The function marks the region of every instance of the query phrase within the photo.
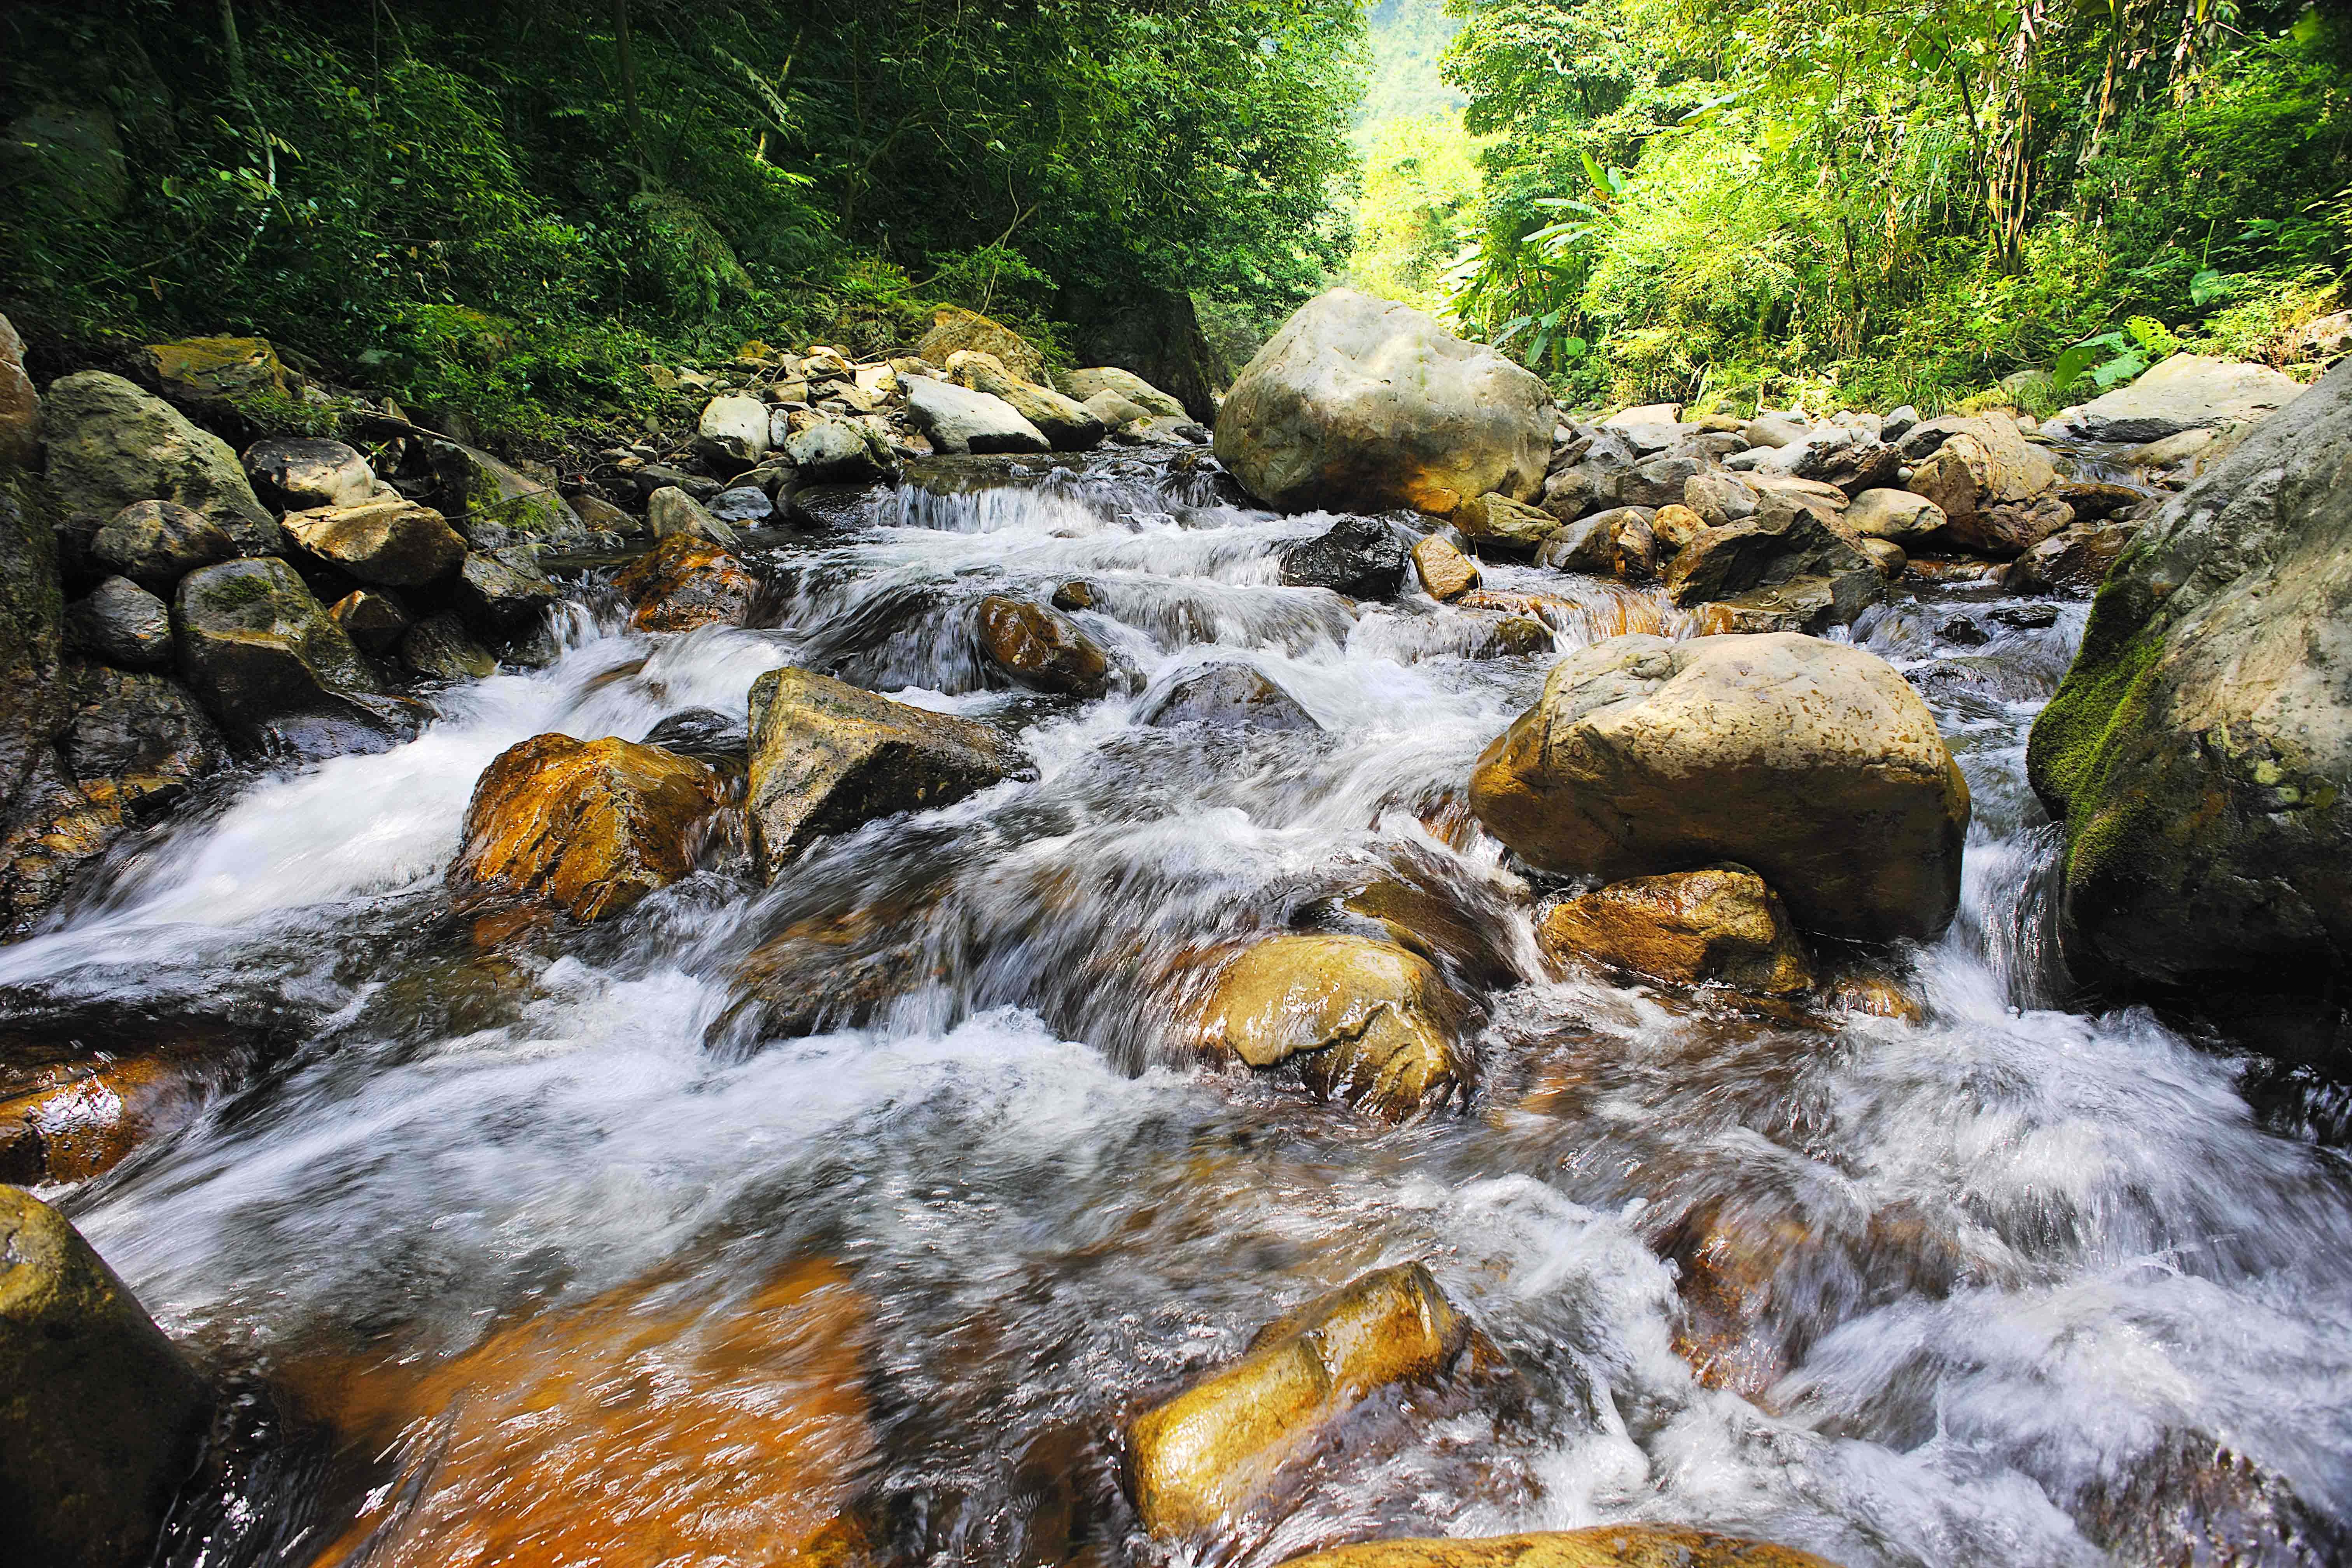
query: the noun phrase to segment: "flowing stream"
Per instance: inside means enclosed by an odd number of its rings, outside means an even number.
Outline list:
[[[208,1495],[184,1503],[174,1563],[328,1562],[378,1526],[374,1561],[472,1563],[520,1474],[605,1487],[621,1563],[772,1561],[722,1550],[775,1497],[839,1490],[885,1561],[1161,1563],[1119,1493],[1119,1426],[1294,1305],[1380,1264],[1421,1258],[1509,1363],[1479,1388],[1366,1414],[1291,1495],[1173,1560],[1256,1564],[1376,1533],[1483,1533],[1635,1519],[1697,1523],[1811,1549],[1849,1568],[2104,1563],[2082,1521],[2120,1507],[2169,1442],[2225,1443],[2324,1516],[2352,1517],[2352,1188],[2324,1139],[2249,1107],[2244,1066],[2134,1012],[2067,1011],[2050,929],[2051,829],[2023,782],[2024,734],[2079,638],[2085,608],[1933,589],[1874,610],[1848,634],[1903,668],[1935,709],[1975,794],[1961,919],[1914,961],[1926,1018],[1769,1016],[1724,998],[1546,976],[1532,939],[1533,890],[1458,804],[1474,757],[1536,695],[1552,655],[1493,657],[1491,619],[1410,593],[1378,606],[1277,583],[1276,552],[1330,524],[1233,507],[1186,458],[1124,454],[1016,473],[1013,484],[877,494],[861,528],[754,539],[782,592],[775,627],[630,635],[591,569],[551,665],[446,693],[440,721],[400,750],[239,779],[112,863],[103,888],[0,961],[11,1006],[125,1006],[267,1023],[287,1047],[262,1079],[66,1201],[69,1213],[157,1318],[249,1401]],[[477,774],[503,748],[540,731],[634,738],[695,707],[738,714],[755,675],[791,662],[1020,732],[1038,776],[832,840],[762,889],[736,845],[615,921],[477,953],[441,884]],[[1466,1106],[1391,1127],[1271,1075],[1201,1063],[1166,1016],[1188,960],[1247,934],[1334,920],[1339,899],[1383,879],[1444,900],[1476,950],[1478,1087]],[[1075,577],[1094,590],[1078,621],[1124,668],[1124,684],[1094,702],[988,688],[969,624],[982,594],[1046,595]],[[1696,1377],[1672,1253],[1696,1214],[1750,1251],[1769,1300],[1726,1387]],[[1191,669],[1248,661],[1309,709],[1321,733],[1145,728],[1134,715]],[[1490,563],[1489,588],[1544,593],[1559,649],[1624,629],[1695,629],[1647,593]],[[533,1390],[603,1355],[682,1412],[659,1434]],[[737,978],[764,942],[814,931],[829,945],[752,998]],[[778,1473],[743,1437],[813,1407],[794,1461],[827,1480]],[[467,1401],[517,1412],[495,1444],[452,1445]],[[740,1328],[772,1307],[816,1352]],[[795,1035],[775,1020],[809,1012],[850,1025]],[[445,1531],[401,1556],[404,1527]]]

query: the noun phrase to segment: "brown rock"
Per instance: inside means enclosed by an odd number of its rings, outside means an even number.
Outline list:
[[[1726,524],[1713,524],[1697,511],[1684,505],[1670,505],[1658,510],[1652,521],[1652,531],[1661,559],[1668,559],[1703,535],[1710,526],[1725,526],[1734,519],[1726,519]],[[1746,515],[1753,516],[1752,507]]]
[[[1600,575],[1612,574],[1616,565],[1614,522],[1617,512],[1604,511],[1570,522],[1555,524],[1552,531],[1542,542],[1536,553],[1536,564],[1556,571]]]
[[[990,595],[978,605],[978,627],[982,649],[992,666],[1021,686],[1045,691],[1098,698],[1108,689],[1110,664],[1101,649],[1064,615],[1024,600]]]
[[[465,542],[437,511],[393,495],[346,506],[330,506],[288,514],[282,525],[289,539],[309,558],[365,584],[380,586],[416,587],[436,582],[457,571],[466,556]]]
[[[1421,1264],[1413,1263],[1376,1271],[1268,1326],[1244,1360],[1137,1417],[1127,1429],[1129,1489],[1147,1530],[1160,1539],[1176,1539],[1203,1531],[1275,1489],[1287,1468],[1329,1440],[1346,1415],[1374,1392],[1444,1376],[1470,1341],[1471,1330]]]
[[[1028,383],[1044,384],[1049,375],[1042,355],[1017,332],[976,311],[950,305],[936,309],[932,325],[916,345],[917,355],[935,365],[945,366],[950,355],[961,351],[973,351],[992,355],[1014,375]]]
[[[2074,521],[2072,509],[2054,495],[2047,493],[2023,501],[1981,503],[1967,520],[1948,521],[1942,537],[1957,549],[2000,559],[2011,558],[2066,528]]]
[[[16,329],[5,315],[0,315],[0,466],[31,467],[38,456],[41,429],[40,403],[23,364],[24,345]]]
[[[1550,513],[1497,492],[1488,492],[1460,503],[1451,520],[1465,536],[1478,543],[1501,550],[1532,552],[1563,524]]]
[[[1721,527],[1754,516],[1759,500],[1756,489],[1731,474],[1705,470],[1686,479],[1681,503],[1708,526]]]
[[[1879,567],[1883,574],[1890,580],[1901,576],[1908,562],[1908,556],[1903,547],[1889,539],[1865,536],[1860,542],[1861,548]]]
[[[869,1559],[851,1508],[876,1441],[866,1389],[870,1305],[836,1264],[807,1259],[738,1301],[682,1298],[676,1280],[636,1282],[495,1331],[469,1351],[423,1370],[403,1362],[353,1373],[342,1366],[311,1373],[320,1402],[362,1453],[393,1453],[400,1467],[317,1562],[387,1568],[444,1568],[456,1563],[793,1563],[840,1568]]]
[[[19,1188],[0,1185],[0,1516],[6,1518],[11,1560],[37,1568],[130,1568],[148,1563],[174,1490],[188,1471],[211,1409],[206,1387],[116,1275],[62,1215]]]
[[[1745,868],[1728,865],[1622,881],[1558,904],[1545,914],[1537,935],[1548,956],[1559,963],[1580,957],[1670,983],[1692,984],[1713,981],[1760,994],[1786,996],[1812,985],[1811,964],[1779,900],[1762,879]]]
[[[1760,1213],[1722,1199],[1708,1199],[1684,1215],[1659,1242],[1658,1252],[1675,1266],[1682,1311],[1674,1330],[1673,1347],[1691,1364],[1701,1384],[1756,1398],[1789,1371],[1789,1352],[1769,1321],[1776,1283],[1784,1266],[1813,1248],[1814,1237],[1802,1224],[1785,1215]]]
[[[329,615],[359,648],[378,656],[393,649],[411,626],[411,619],[397,599],[386,593],[362,589],[352,592],[328,608]]]
[[[585,742],[551,732],[534,737],[503,752],[480,776],[467,810],[460,854],[448,873],[452,889],[468,904],[500,902],[548,905],[583,921],[620,914],[647,893],[686,876],[694,868],[699,828],[720,801],[717,777],[704,764],[651,747],[611,738]]]
[[[1955,531],[1967,530],[1980,507],[2031,500],[2050,489],[2057,478],[2054,465],[2045,453],[2026,442],[2008,416],[1997,414],[1937,423],[1949,431],[1938,447],[1916,468],[1908,488],[1937,504]]]
[[[1440,602],[1447,602],[1477,586],[1482,577],[1475,564],[1444,538],[1433,535],[1417,542],[1412,552],[1412,560],[1424,590]]]
[[[1204,1012],[1200,1037],[1203,1049],[1265,1069],[1298,1056],[1310,1088],[1396,1120],[1425,1106],[1441,1106],[1466,1086],[1471,1071],[1456,1043],[1450,999],[1435,969],[1416,954],[1390,943],[1339,933],[1267,937],[1246,947],[1223,969]]]
[[[2003,569],[2000,581],[2003,590],[2019,595],[2095,589],[2135,534],[2131,526],[2111,522],[2080,523],[2044,538]]]
[[[1402,1539],[1365,1542],[1291,1559],[1285,1568],[1837,1568],[1814,1554],[1765,1542],[1687,1528],[1660,1525],[1614,1525],[1568,1531],[1484,1538]]]
[[[663,537],[655,548],[623,570],[614,579],[614,588],[633,605],[629,625],[635,630],[660,633],[680,632],[709,625],[742,626],[748,619],[760,594],[759,581],[724,547],[692,532],[674,532]]]

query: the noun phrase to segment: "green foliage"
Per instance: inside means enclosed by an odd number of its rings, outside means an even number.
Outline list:
[[[1355,210],[1356,248],[1349,266],[1349,281],[1356,287],[1426,310],[1438,306],[1444,274],[1457,257],[1476,215],[1477,174],[1471,144],[1462,131],[1460,113],[1441,110],[1386,122],[1373,134],[1367,148],[1362,190]]]
[[[1348,120],[1360,78],[1362,23],[1355,0],[816,0],[780,10],[739,0],[617,0],[559,8],[517,0],[246,0],[198,5],[155,0],[49,1],[0,13],[0,85],[30,112],[0,154],[0,304],[40,340],[86,342],[235,329],[270,336],[336,372],[516,440],[551,437],[559,412],[630,416],[646,395],[632,376],[649,358],[730,349],[744,337],[834,337],[870,348],[901,343],[940,301],[992,310],[1056,352],[1055,322],[1141,289],[1185,290],[1257,310],[1288,305],[1317,287],[1347,251]]]
[[[1372,0],[1365,8],[1370,68],[1355,120],[1357,144],[1372,168],[1373,142],[1391,122],[1456,112],[1465,105],[1462,94],[1441,79],[1440,60],[1458,27],[1457,20],[1447,15],[1442,0]]]

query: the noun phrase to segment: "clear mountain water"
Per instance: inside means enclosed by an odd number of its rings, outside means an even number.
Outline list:
[[[50,932],[0,952],[15,997],[265,1015],[297,1044],[264,1079],[66,1202],[75,1220],[171,1331],[254,1401],[233,1462],[186,1509],[174,1561],[310,1563],[377,1524],[504,1508],[499,1478],[434,1469],[482,1344],[603,1300],[655,1327],[629,1367],[703,1412],[666,1469],[620,1438],[587,1461],[621,1514],[725,1542],[735,1525],[696,1471],[728,1465],[730,1422],[813,1396],[788,1353],[662,1357],[667,1340],[722,1328],[780,1270],[817,1265],[856,1307],[855,1364],[865,1425],[831,1460],[884,1559],[955,1563],[1159,1563],[1118,1493],[1117,1431],[1141,1405],[1234,1354],[1279,1311],[1379,1264],[1420,1258],[1512,1363],[1496,1386],[1364,1413],[1284,1508],[1175,1552],[1175,1561],[1257,1563],[1380,1532],[1480,1533],[1634,1519],[1699,1523],[1809,1548],[1851,1568],[2102,1563],[2083,1526],[2177,1440],[2228,1444],[2324,1515],[2352,1515],[2352,1201],[2336,1156],[2251,1110],[2235,1064],[2136,1012],[2067,1011],[2046,908],[2053,833],[2023,783],[2023,737],[2081,634],[2080,605],[2037,627],[2017,602],[1953,594],[1875,609],[1851,635],[1904,668],[1935,709],[1975,792],[1962,916],[1943,942],[1913,954],[1927,1018],[1773,1019],[1717,999],[1545,976],[1532,942],[1533,890],[1457,808],[1472,759],[1536,694],[1551,657],[1492,658],[1485,622],[1411,594],[1385,606],[1277,584],[1276,552],[1330,522],[1236,510],[1181,461],[1127,456],[1035,471],[1007,487],[877,497],[864,529],[762,547],[788,587],[776,628],[630,636],[588,577],[556,661],[447,694],[441,721],[400,750],[240,781],[130,855]],[[756,674],[792,662],[1021,732],[1039,776],[829,842],[763,890],[732,851],[608,925],[476,954],[441,883],[477,773],[502,749],[538,731],[634,738],[696,706],[738,711]],[[1191,1053],[1168,1007],[1189,960],[1235,938],[1309,921],[1378,876],[1444,895],[1479,932],[1493,966],[1475,1042],[1481,1084],[1466,1109],[1395,1127]],[[1079,621],[1124,667],[1124,686],[1092,703],[985,688],[969,606],[991,591],[1044,596],[1072,577],[1095,590]],[[1777,1355],[1709,1388],[1681,1352],[1673,1235],[1695,1210],[1760,1249]],[[857,1027],[776,1038],[736,977],[762,941],[866,910],[842,961],[897,955]],[[1322,734],[1139,728],[1138,709],[1189,669],[1223,658],[1254,663],[1312,710]],[[1694,629],[1649,595],[1491,563],[1489,587],[1551,592],[1560,647],[1623,629]],[[583,1441],[575,1406],[552,1403],[539,1426],[509,1425],[506,1464]],[[558,1343],[501,1363],[527,1392],[580,1352]],[[398,1561],[491,1561],[429,1540]],[[669,1562],[767,1561],[701,1548]]]

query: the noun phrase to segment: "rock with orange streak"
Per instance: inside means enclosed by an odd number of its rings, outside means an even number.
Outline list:
[[[491,1564],[583,1568],[591,1564],[850,1564],[868,1561],[866,1543],[851,1510],[876,1443],[865,1384],[869,1305],[837,1265],[807,1259],[742,1300],[680,1300],[676,1280],[639,1281],[497,1331],[471,1350],[420,1373],[403,1364],[324,1379],[346,1452],[396,1451],[401,1475],[368,1493],[365,1507],[313,1568],[488,1568]]]
[[[617,915],[646,894],[690,872],[705,821],[720,803],[719,781],[708,766],[667,751],[613,738],[584,742],[552,732],[534,737],[503,752],[482,774],[467,814],[463,847],[448,876],[462,902],[549,906],[581,921]]]
[[[653,632],[680,632],[709,625],[741,626],[747,620],[760,592],[759,581],[725,548],[696,534],[682,532],[668,535],[616,577],[614,586],[632,605],[631,629]]]

